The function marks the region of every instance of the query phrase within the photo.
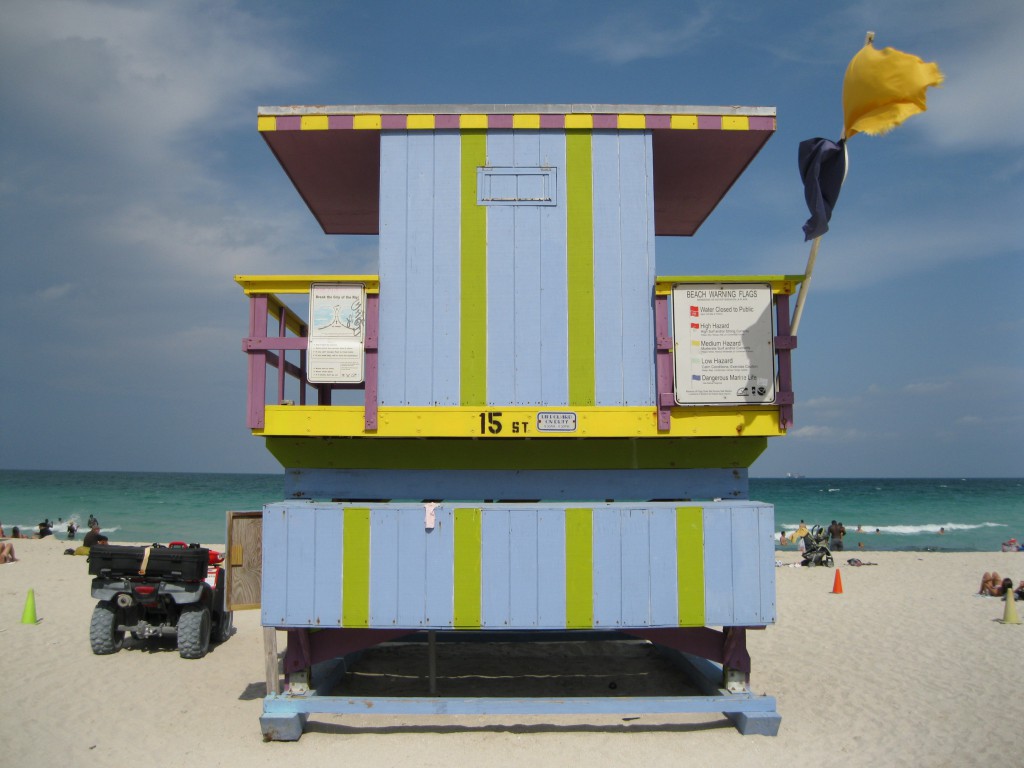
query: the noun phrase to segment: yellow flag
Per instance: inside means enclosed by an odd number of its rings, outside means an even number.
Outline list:
[[[845,74],[843,89],[844,138],[848,139],[857,133],[873,135],[886,133],[913,115],[926,110],[926,89],[931,86],[939,86],[943,81],[943,76],[936,63],[927,63],[918,57],[888,47],[879,51],[869,42],[852,59]]]

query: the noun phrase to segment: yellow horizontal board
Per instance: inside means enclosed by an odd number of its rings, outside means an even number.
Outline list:
[[[593,115],[589,114],[567,114],[565,117],[565,129],[593,129]]]
[[[353,118],[353,129],[381,130],[381,115],[355,115]]]
[[[302,130],[327,130],[329,126],[327,115],[305,115],[301,117],[300,126]]]
[[[435,129],[435,115],[429,114],[412,114],[407,116],[407,129],[413,130],[422,129]]]
[[[680,283],[688,284],[693,283],[723,284],[750,283],[770,284],[773,294],[791,295],[795,293],[797,286],[804,281],[804,275],[757,275],[737,276],[702,275],[698,276],[656,276],[655,294],[666,295],[671,294],[673,285]]]
[[[698,119],[696,115],[671,115],[670,125],[672,129],[696,130],[699,126],[698,123]]]
[[[620,129],[646,129],[646,116],[641,114],[620,114],[617,118],[617,127]]]
[[[488,116],[485,114],[465,114],[460,116],[459,120],[460,128],[467,129],[486,129],[488,126]]]
[[[749,117],[745,116],[723,116],[722,121],[722,130],[749,130]]]
[[[513,128],[518,129],[540,129],[540,118],[539,114],[515,114],[513,117]]]
[[[294,294],[309,293],[310,287],[313,283],[361,283],[365,286],[366,292],[371,294],[379,292],[379,275],[235,275],[234,279],[243,289],[246,295],[259,294]]]
[[[633,437],[765,437],[786,434],[779,426],[778,407],[770,406],[672,408],[669,431],[659,432],[657,428],[657,411],[651,407],[606,407],[590,406],[577,408],[381,407],[378,411],[378,429],[374,432],[364,431],[364,409],[360,406],[284,406],[270,405],[265,408],[265,427],[252,433],[264,436],[342,437],[347,436],[401,437],[470,437],[484,440]],[[576,414],[576,431],[538,431],[538,415],[542,412]]]
[[[272,116],[260,116],[257,123],[258,131],[262,132],[271,131],[276,131],[276,117]]]

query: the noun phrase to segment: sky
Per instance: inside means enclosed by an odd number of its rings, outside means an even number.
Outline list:
[[[878,48],[890,46],[938,63],[947,80],[928,94],[928,109],[886,136],[851,139],[849,175],[819,254],[794,356],[795,427],[770,443],[751,476],[886,477],[1024,477],[1024,410],[1014,404],[1024,391],[1024,146],[1024,100],[1015,84],[1024,71],[1024,5],[1017,0],[864,0],[840,3],[657,0],[398,2],[5,0],[0,17],[0,329],[5,341],[0,373],[0,469],[279,473],[280,467],[245,425],[247,302],[232,275],[376,273],[375,238],[324,236],[256,130],[257,106],[301,104],[579,103],[775,106],[779,129],[694,237],[657,240],[658,274],[803,274],[808,254],[801,227],[807,216],[796,160],[801,139],[840,137],[842,73],[871,29]]]

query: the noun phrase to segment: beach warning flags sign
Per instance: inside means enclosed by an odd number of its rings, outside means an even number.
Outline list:
[[[837,569],[835,574],[833,587],[832,594],[843,594],[843,588],[840,569]]]

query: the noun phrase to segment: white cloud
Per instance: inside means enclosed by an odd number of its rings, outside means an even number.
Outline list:
[[[951,388],[951,383],[947,381],[937,382],[914,382],[906,384],[903,388],[903,392],[914,395],[931,394],[947,391]]]
[[[798,428],[789,432],[788,435],[797,439],[831,441],[836,442],[850,442],[861,441],[869,437],[874,438],[878,435],[870,435],[864,431],[853,428],[843,428],[819,425],[811,425]]]
[[[621,64],[643,59],[654,59],[675,56],[693,47],[707,32],[712,19],[711,10],[704,8],[682,18],[672,19],[650,16],[638,10],[623,11],[612,14],[581,32],[563,46],[567,50],[582,53],[595,60]]]
[[[37,297],[45,301],[49,301],[61,299],[67,296],[73,290],[74,285],[69,282],[60,284],[49,286],[37,293]]]

